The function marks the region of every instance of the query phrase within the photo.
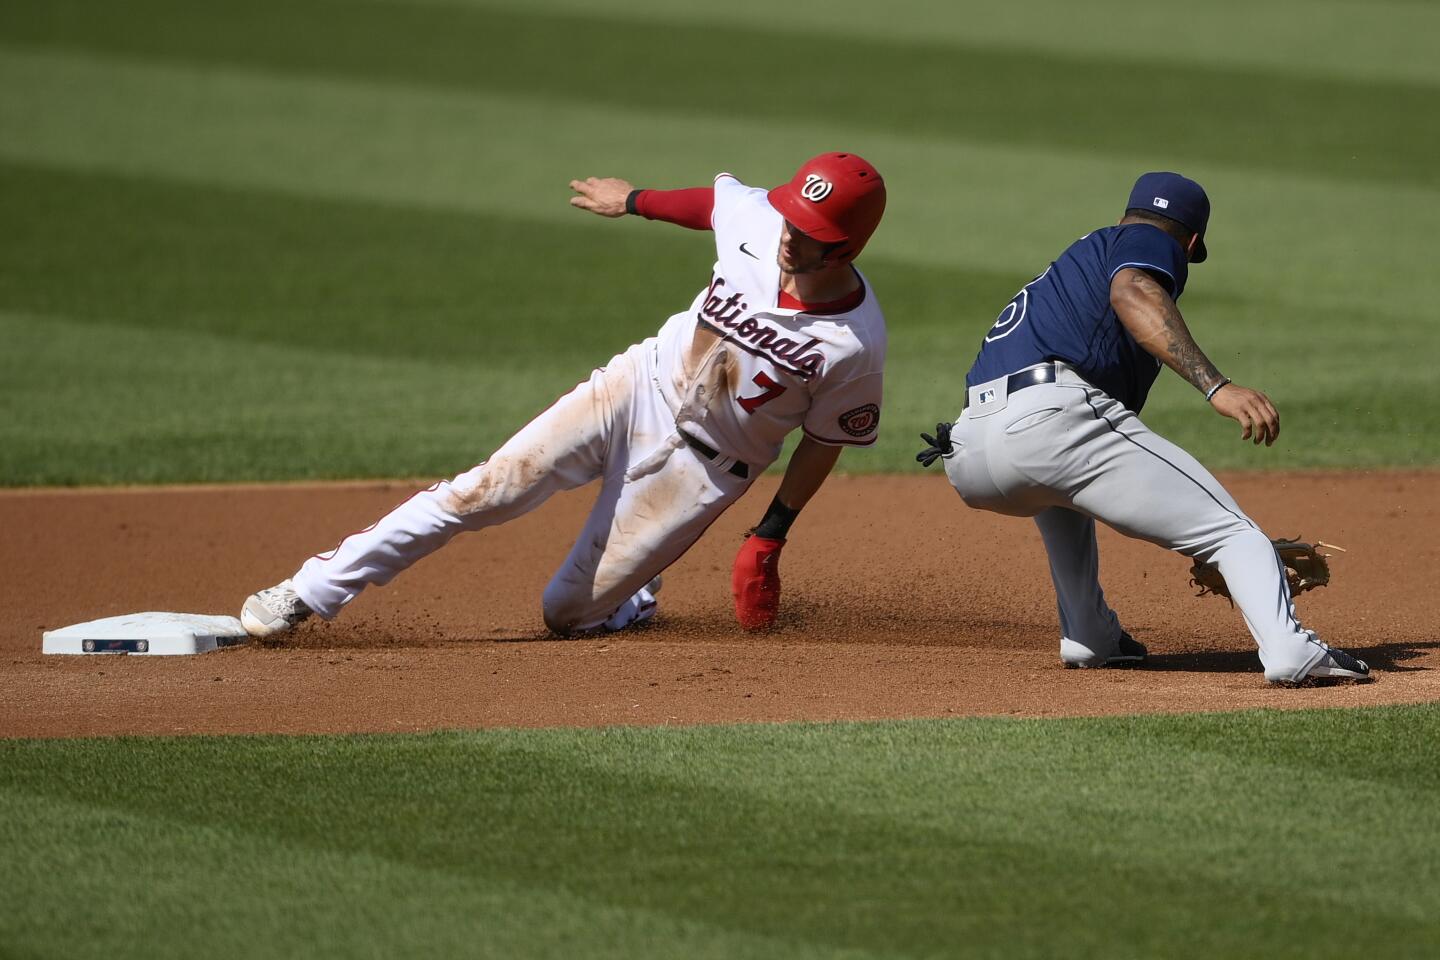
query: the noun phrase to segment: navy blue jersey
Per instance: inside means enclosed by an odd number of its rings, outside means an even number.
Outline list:
[[[983,383],[1046,360],[1065,360],[1085,379],[1131,409],[1139,413],[1162,364],[1135,342],[1110,305],[1110,283],[1116,273],[1126,267],[1139,267],[1154,275],[1178,301],[1188,275],[1185,251],[1176,240],[1153,224],[1134,223],[1099,229],[1076,241],[1039,276],[1024,287],[1001,313],[987,334],[966,381],[967,387]]]

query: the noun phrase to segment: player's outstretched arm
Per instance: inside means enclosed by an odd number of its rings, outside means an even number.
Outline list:
[[[570,205],[610,218],[617,218],[627,214],[626,199],[635,188],[630,182],[617,178],[600,178],[590,177],[583,180],[572,180],[569,186],[577,195],[570,198]]]
[[[1223,376],[1196,343],[1169,292],[1147,272],[1135,268],[1126,268],[1117,272],[1111,283],[1110,300],[1121,322],[1141,347],[1161,361],[1203,393],[1216,411],[1240,423],[1243,427],[1242,438],[1269,445],[1278,437],[1280,426],[1278,411],[1263,393],[1233,383]]]
[[[637,215],[647,219],[667,222],[698,231],[713,230],[714,187],[697,187],[669,190],[637,189],[628,181],[617,178],[591,178],[572,180],[569,185],[578,194],[570,199],[571,205],[610,218],[618,218],[627,214]]]
[[[819,443],[805,436],[800,442],[788,465],[779,491],[761,521],[749,534],[737,555],[732,572],[732,592],[737,620],[747,630],[765,629],[773,625],[778,615],[780,597],[779,556],[791,526],[803,507],[819,489],[837,461],[842,448]]]

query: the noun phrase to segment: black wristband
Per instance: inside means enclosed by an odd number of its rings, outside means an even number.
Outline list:
[[[627,196],[625,203],[625,209],[627,214],[632,215],[638,215],[637,200],[640,193],[644,191],[640,189],[633,189]]]
[[[1223,386],[1231,384],[1233,381],[1227,377],[1223,377],[1220,381],[1211,387],[1204,395],[1207,402],[1211,401],[1213,397]]]
[[[792,524],[799,514],[800,510],[793,510],[785,506],[777,497],[773,499],[760,523],[753,530],[754,535],[770,539],[785,540]]]

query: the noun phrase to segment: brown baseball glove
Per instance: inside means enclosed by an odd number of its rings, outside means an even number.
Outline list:
[[[1319,552],[1323,549],[1345,551],[1340,547],[1315,540],[1314,544],[1296,539],[1273,539],[1272,543],[1286,570],[1286,574],[1292,596],[1327,585],[1331,576],[1328,561],[1330,554]],[[1231,600],[1231,594],[1216,564],[1196,560],[1190,569],[1191,584],[1199,588],[1198,596],[1216,594]]]

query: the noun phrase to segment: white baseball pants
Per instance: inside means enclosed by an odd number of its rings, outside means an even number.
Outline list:
[[[644,588],[651,579],[679,558],[749,485],[676,440],[676,423],[653,381],[653,342],[646,340],[613,359],[519,431],[486,461],[449,481],[442,481],[404,502],[367,530],[349,536],[336,549],[309,559],[292,578],[299,597],[322,618],[332,619],[368,585],[382,585],[462,532],[500,524],[533,510],[555,493],[604,478],[599,496],[571,551],[544,591],[542,605],[546,626],[565,636],[600,626],[616,630],[637,619],[654,600]],[[643,460],[653,465],[642,474],[629,468]]]
[[[1007,397],[1005,377],[970,389],[970,403],[952,429],[953,452],[946,460],[947,476],[969,506],[1005,514],[1034,517],[1046,547],[1057,598],[1064,660],[1083,665],[1101,664],[1116,653],[1121,627],[1100,588],[1096,519],[1130,537],[1147,540],[1189,557],[1216,562],[1257,645],[1267,680],[1300,680],[1325,654],[1326,647],[1297,620],[1284,569],[1269,539],[1200,463],[1183,450],[1148,429],[1133,412],[1091,385],[1064,364],[1058,364],[1057,382],[1030,386]],[[977,403],[982,391],[995,391],[995,399]]]

